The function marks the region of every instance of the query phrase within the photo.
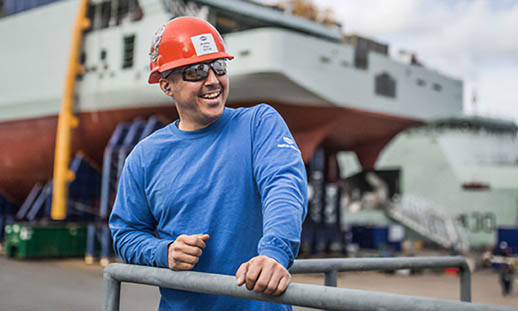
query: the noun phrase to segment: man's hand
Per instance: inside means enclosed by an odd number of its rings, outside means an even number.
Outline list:
[[[291,280],[291,274],[279,263],[276,260],[269,257],[260,255],[253,258],[247,262],[243,263],[236,272],[237,284],[240,286],[246,283],[247,289],[252,290],[258,293],[262,293],[275,296],[282,294],[288,286]]]
[[[195,235],[180,235],[174,242],[169,245],[168,250],[168,265],[170,269],[177,270],[191,270],[195,265],[198,261],[202,253],[202,249],[206,246],[205,242],[209,239],[209,234],[197,234]]]

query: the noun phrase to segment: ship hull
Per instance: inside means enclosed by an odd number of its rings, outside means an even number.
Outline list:
[[[304,161],[309,161],[316,147],[321,144],[328,150],[350,150],[356,152],[363,167],[373,167],[379,153],[392,137],[402,130],[420,123],[416,120],[340,107],[322,107],[302,106],[280,103],[269,103],[282,115],[292,132],[300,148]],[[35,183],[47,181],[52,178],[57,120],[57,115],[28,119],[24,119],[0,123],[0,145],[5,147],[0,150],[0,192],[15,203],[21,204]],[[96,165],[101,166],[104,148],[118,123],[132,120],[138,117],[144,118],[155,115],[167,123],[177,119],[178,115],[172,104],[152,107],[108,110],[79,113],[79,127],[73,131],[72,142],[72,154],[80,150]],[[241,101],[230,105],[232,107],[247,107],[257,103]]]

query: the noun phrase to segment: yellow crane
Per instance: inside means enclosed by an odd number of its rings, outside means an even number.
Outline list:
[[[90,26],[90,21],[86,18],[88,4],[88,0],[80,0],[78,11],[76,15],[73,32],[69,57],[69,62],[66,74],[64,93],[61,109],[59,114],[56,139],[53,180],[53,194],[52,201],[51,218],[55,220],[62,220],[66,218],[66,213],[68,189],[68,185],[75,177],[73,172],[69,170],[69,166],[71,150],[71,142],[72,130],[79,125],[79,120],[74,114],[73,110],[75,97],[75,87],[77,74],[81,73],[83,69],[79,62],[79,56],[82,43],[84,30]]]

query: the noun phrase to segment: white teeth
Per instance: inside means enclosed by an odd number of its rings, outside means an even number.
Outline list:
[[[208,99],[212,99],[218,97],[220,95],[221,91],[218,91],[218,92],[206,94],[201,96],[203,97],[202,98]]]

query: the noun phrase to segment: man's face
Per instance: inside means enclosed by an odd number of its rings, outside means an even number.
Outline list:
[[[217,76],[211,67],[206,78],[195,82],[189,81],[185,81],[182,76],[182,71],[175,72],[171,74],[165,79],[161,80],[160,85],[166,94],[172,96],[175,101],[180,118],[180,128],[183,130],[193,130],[205,127],[216,121],[220,117],[223,112],[229,90],[228,74]],[[172,89],[168,92],[166,91],[167,87]]]

